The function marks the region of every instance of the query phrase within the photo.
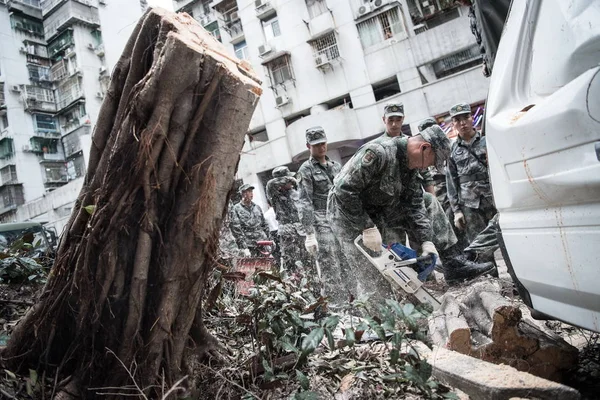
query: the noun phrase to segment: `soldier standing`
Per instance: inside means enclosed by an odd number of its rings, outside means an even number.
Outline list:
[[[316,256],[321,272],[321,281],[325,295],[330,296],[332,303],[340,303],[347,299],[348,290],[341,290],[339,283],[342,275],[340,259],[342,259],[341,249],[327,220],[327,197],[335,176],[340,172],[341,166],[338,162],[331,160],[327,155],[327,139],[325,131],[321,126],[306,129],[306,145],[310,152],[310,158],[302,164],[298,171],[301,177],[301,209],[302,222],[307,233],[305,247],[308,252]],[[345,282],[352,286],[352,276],[343,273]]]
[[[309,260],[309,256],[303,248],[303,244],[306,234],[301,223],[297,206],[299,201],[298,184],[292,173],[289,171],[288,167],[283,166],[275,168],[272,172],[273,179],[267,181],[266,190],[267,199],[272,206],[279,224],[278,232],[282,258],[283,258],[283,268],[289,272],[296,272],[298,269],[297,261],[301,263],[302,267],[306,267],[310,264]]]
[[[446,175],[447,187],[449,200],[454,214],[454,225],[461,230],[466,230],[466,235],[469,242],[474,240],[478,233],[482,231],[497,212],[494,204],[489,181],[487,158],[486,140],[480,133],[474,129],[470,106],[465,103],[458,103],[450,109],[451,118],[459,136],[457,140],[452,145],[451,154]]]
[[[390,286],[380,273],[373,266],[365,266],[361,254],[354,246],[353,240],[362,233],[364,246],[373,251],[380,252],[382,248],[382,236],[378,227],[384,231],[384,238],[388,243],[386,227],[402,227],[411,234],[413,242],[419,244],[422,255],[434,254],[440,255],[444,265],[444,275],[448,282],[464,279],[470,279],[493,270],[493,264],[475,264],[466,260],[454,246],[439,253],[432,241],[434,233],[423,202],[423,191],[417,177],[417,171],[435,164],[441,170],[451,150],[448,139],[439,127],[433,126],[412,137],[397,137],[384,141],[367,143],[350,159],[335,179],[328,198],[327,213],[334,232],[338,237],[347,260],[362,289],[368,293],[374,293],[379,301],[391,296]]]
[[[246,257],[255,256],[259,256],[260,252],[256,243],[259,241],[269,240],[269,230],[261,208],[252,201],[254,187],[249,184],[244,184],[238,189],[242,197],[241,201],[234,206],[231,213],[231,231],[239,248]]]

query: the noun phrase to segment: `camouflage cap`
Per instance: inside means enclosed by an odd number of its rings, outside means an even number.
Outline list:
[[[312,145],[314,145],[327,142],[327,138],[324,129],[320,126],[316,126],[306,130],[306,140],[307,144]]]
[[[238,190],[239,193],[242,193],[248,190],[252,190],[256,188],[255,187],[249,184],[243,184]]]
[[[442,129],[438,125],[434,125],[428,128],[427,128],[418,134],[422,136],[424,140],[431,144],[432,148],[435,153],[435,167],[439,172],[443,172],[445,168],[445,163],[450,155],[451,148],[449,140]]]
[[[451,107],[449,112],[451,117],[464,114],[470,114],[471,112],[471,108],[469,104],[467,103],[458,103]]]
[[[427,128],[432,126],[434,125],[438,125],[437,121],[433,118],[431,117],[429,117],[423,120],[418,123],[418,131],[420,132]]]
[[[403,103],[399,103],[393,102],[394,103],[389,103],[385,105],[384,110],[384,116],[386,117],[397,116],[404,117],[404,108]]]
[[[275,178],[290,176],[294,176],[294,174],[290,171],[288,167],[284,166],[279,166],[281,167],[276,167],[272,172],[272,177]]]

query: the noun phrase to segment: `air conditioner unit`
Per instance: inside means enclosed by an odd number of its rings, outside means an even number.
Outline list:
[[[371,12],[371,3],[366,3],[359,7],[358,12],[359,16],[367,14],[367,13]]]
[[[323,53],[315,56],[315,62],[317,67],[321,67],[329,64],[329,60],[327,54]]]
[[[88,43],[87,46],[87,48],[91,50],[95,50],[95,47],[92,43]]]
[[[24,47],[20,47],[19,51],[23,53],[27,53],[28,52],[26,47],[22,46]]]
[[[276,106],[279,107],[287,104],[291,101],[290,100],[287,95],[283,94],[281,95],[276,97]]]
[[[96,97],[99,98],[103,98],[104,96],[104,94],[103,93],[99,91],[99,92],[96,93]]]
[[[238,12],[232,12],[230,15],[230,21],[235,21],[239,20]]]
[[[272,48],[267,44],[265,44],[258,47],[259,55],[260,56],[266,55],[272,51]]]
[[[16,92],[21,92],[21,88],[17,85],[13,85],[12,87],[11,85],[11,91]]]
[[[375,0],[371,3],[373,8],[378,8],[388,3],[388,0]]]

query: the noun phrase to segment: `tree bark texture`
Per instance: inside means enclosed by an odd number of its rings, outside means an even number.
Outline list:
[[[190,340],[192,326],[199,332],[204,332],[199,310],[207,276],[212,267],[218,243],[218,236],[248,125],[261,92],[260,83],[248,65],[228,56],[225,48],[186,14],[176,14],[160,9],[150,9],[140,20],[113,72],[110,86],[98,116],[85,182],[60,243],[57,258],[40,300],[19,324],[2,356],[3,362],[14,369],[44,369],[78,388],[80,397],[91,398],[103,390],[89,390],[85,388],[120,387],[136,383],[141,388],[158,385],[144,392],[150,396],[173,384],[185,374],[184,354],[215,342],[212,338],[197,334]],[[96,206],[91,215],[84,207]]]

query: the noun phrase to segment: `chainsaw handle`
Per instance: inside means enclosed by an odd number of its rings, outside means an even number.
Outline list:
[[[424,256],[420,256],[416,258],[416,262],[424,262],[431,263],[433,259],[433,255],[432,254],[428,254]]]

